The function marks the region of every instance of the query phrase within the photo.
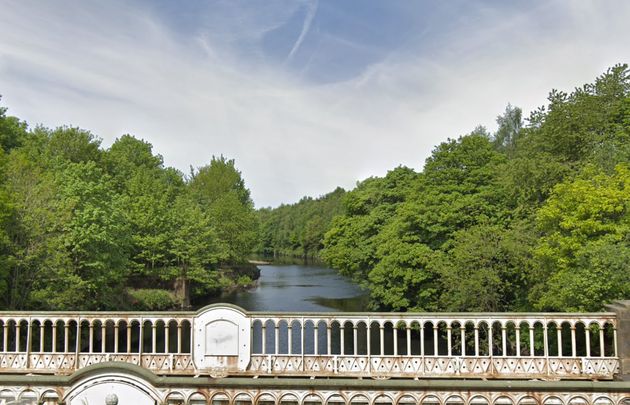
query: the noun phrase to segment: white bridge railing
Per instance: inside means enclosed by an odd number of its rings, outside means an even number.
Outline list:
[[[189,375],[207,373],[216,376],[227,375],[361,377],[381,378],[400,377],[480,378],[611,379],[619,370],[617,320],[614,313],[305,313],[273,313],[247,312],[231,305],[212,305],[197,312],[147,313],[76,313],[0,312],[0,373],[70,373],[89,365],[109,361],[120,361],[139,365],[159,374]]]

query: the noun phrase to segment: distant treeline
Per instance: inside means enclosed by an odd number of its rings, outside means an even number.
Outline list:
[[[323,247],[324,234],[330,227],[331,222],[334,217],[343,213],[342,199],[346,193],[342,188],[338,188],[332,192],[318,198],[304,197],[297,203],[289,205],[284,204],[274,209],[266,208],[258,210],[260,225],[258,253],[264,256],[276,257],[285,256],[307,259],[317,259],[320,251]]]
[[[258,249],[261,253],[318,256],[331,266],[369,289],[372,308],[386,310],[516,311],[525,310],[576,311],[602,309],[604,303],[630,296],[630,75],[627,65],[617,65],[589,84],[568,93],[552,90],[547,103],[523,121],[521,109],[510,106],[498,118],[498,131],[491,133],[481,126],[469,134],[443,143],[436,147],[420,173],[405,167],[395,168],[382,178],[374,177],[360,182],[355,189],[346,193],[339,189],[319,199],[304,199],[297,204],[259,211],[262,232]]]
[[[248,189],[233,161],[214,156],[208,165],[194,170],[187,176],[172,168],[164,167],[162,157],[153,153],[151,144],[128,135],[118,138],[109,149],[100,148],[100,140],[88,132],[77,128],[63,127],[52,130],[42,127],[30,128],[17,118],[6,115],[6,108],[0,108],[0,308],[61,310],[72,309],[169,309],[188,306],[189,300],[219,293],[223,290],[249,284],[256,272],[243,271],[243,264],[257,242],[258,223]]]

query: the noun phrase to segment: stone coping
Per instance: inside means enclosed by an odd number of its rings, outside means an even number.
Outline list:
[[[396,317],[407,317],[416,315],[425,317],[444,318],[460,317],[465,318],[520,316],[553,317],[577,317],[581,316],[590,317],[614,317],[616,312],[489,312],[291,312],[269,311],[247,311],[236,305],[225,303],[218,303],[205,306],[196,311],[0,311],[0,316],[10,316],[14,315],[27,316],[40,316],[53,314],[60,316],[117,316],[126,317],[133,315],[148,317],[167,316],[193,317],[208,310],[219,308],[230,308],[249,316],[275,316],[273,315],[296,317],[321,316],[333,316],[337,318],[351,316]]]

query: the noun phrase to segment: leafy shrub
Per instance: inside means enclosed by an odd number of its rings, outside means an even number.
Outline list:
[[[179,305],[179,301],[173,293],[166,290],[158,289],[129,289],[128,293],[130,297],[133,308],[138,310],[155,311],[159,311],[175,309]]]

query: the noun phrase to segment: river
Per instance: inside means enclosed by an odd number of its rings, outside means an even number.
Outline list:
[[[288,311],[294,312],[366,311],[367,296],[363,290],[346,278],[337,274],[334,270],[318,265],[290,264],[259,265],[261,272],[257,287],[244,291],[239,291],[224,295],[215,301],[234,304],[250,311]]]

